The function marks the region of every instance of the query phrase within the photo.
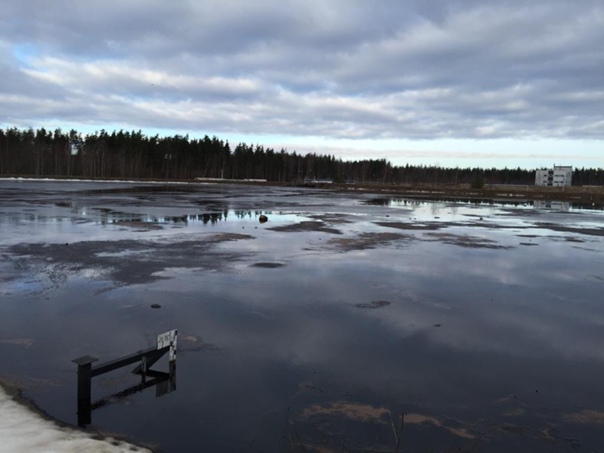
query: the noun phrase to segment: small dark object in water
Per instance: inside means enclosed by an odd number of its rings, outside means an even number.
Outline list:
[[[259,217],[259,221],[260,223],[264,223],[268,221],[268,217],[265,215],[260,215]]]
[[[358,308],[371,309],[376,309],[387,306],[391,304],[391,302],[382,300],[377,300],[379,301],[373,301],[370,303],[361,303],[354,305]]]
[[[441,324],[434,324],[433,327],[441,327]]]
[[[276,262],[259,262],[253,264],[252,267],[266,268],[270,268],[269,269],[282,267],[285,265],[284,264]]]
[[[162,307],[161,306],[160,304],[151,304],[150,307],[154,309],[158,309]]]

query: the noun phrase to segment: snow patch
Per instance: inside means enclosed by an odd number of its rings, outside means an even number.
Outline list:
[[[18,403],[0,386],[0,453],[12,453],[16,452],[25,453],[51,452],[72,453],[87,452],[100,453],[145,452],[150,453],[150,451],[125,442],[109,437],[100,440],[93,438],[94,434],[81,431],[73,428],[61,427]]]

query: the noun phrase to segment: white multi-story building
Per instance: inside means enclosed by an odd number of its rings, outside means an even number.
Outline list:
[[[572,180],[572,166],[554,166],[554,168],[550,170],[537,170],[536,173],[535,185],[540,186],[556,186],[560,187],[565,186],[571,186]]]

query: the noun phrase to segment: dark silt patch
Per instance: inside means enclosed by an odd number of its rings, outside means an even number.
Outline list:
[[[519,243],[519,245],[526,246],[537,246],[540,244],[536,243],[532,243],[523,242]]]
[[[283,232],[307,232],[311,231],[328,233],[335,234],[343,234],[340,230],[326,226],[324,222],[318,221],[304,221],[298,223],[268,228],[269,230]]]
[[[431,231],[438,230],[446,226],[450,226],[451,224],[434,223],[424,224],[415,223],[397,222],[374,222],[374,224],[385,227],[389,228],[393,228],[403,230],[426,230]]]
[[[232,262],[241,258],[243,254],[219,252],[213,249],[219,243],[253,238],[253,236],[231,233],[221,233],[203,237],[198,240],[174,241],[129,240],[109,241],[87,241],[68,244],[35,244],[22,243],[10,247],[6,250],[12,255],[11,259],[20,270],[20,275],[34,274],[40,264],[44,265],[49,278],[58,285],[69,277],[85,270],[103,269],[103,276],[119,285],[140,284],[162,279],[157,273],[169,267],[187,267],[214,270],[224,269]]]
[[[362,233],[355,237],[331,239],[327,242],[327,246],[335,246],[338,250],[346,252],[356,250],[362,250],[373,249],[382,246],[386,246],[398,241],[409,241],[414,240],[414,237],[407,235],[395,233]]]
[[[373,199],[365,200],[363,203],[367,205],[380,206],[389,206],[392,202],[392,198],[371,198]]]
[[[251,265],[251,267],[264,268],[271,269],[275,268],[279,268],[285,266],[283,263],[273,262],[259,262]]]
[[[580,243],[585,243],[586,241],[582,239],[575,237],[565,237],[565,241],[567,242]]]
[[[254,237],[250,235],[245,234],[231,233],[221,233],[211,236],[208,240],[208,242],[215,243],[231,241],[243,240],[250,239],[254,239]]]
[[[309,218],[315,219],[323,222],[327,222],[331,224],[348,224],[353,223],[347,219],[345,214],[330,213],[328,214],[320,214],[310,215]]]
[[[446,244],[459,246],[463,247],[474,248],[501,249],[511,249],[511,246],[504,246],[492,240],[484,238],[466,235],[460,235],[448,233],[426,233],[425,235]]]
[[[383,300],[377,300],[369,303],[361,303],[355,304],[355,307],[359,308],[368,309],[376,309],[385,307],[391,305],[391,302]]]
[[[540,228],[558,232],[567,232],[586,235],[597,236],[604,236],[604,228],[583,228],[573,227],[562,225],[550,223],[543,223],[539,222],[535,225]]]
[[[591,248],[575,246],[572,246],[572,248],[576,250],[580,250],[590,252],[601,253],[601,251]]]
[[[135,231],[140,232],[159,230],[163,229],[163,226],[160,224],[147,222],[135,221],[118,221],[113,223],[120,226],[120,227],[131,228]]]

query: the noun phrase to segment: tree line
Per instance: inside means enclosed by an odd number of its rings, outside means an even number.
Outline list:
[[[84,135],[72,129],[68,133],[58,129],[52,131],[42,128],[37,130],[11,128],[0,130],[0,176],[115,178],[188,179],[199,178],[250,179],[265,179],[272,182],[299,182],[311,180],[331,180],[335,182],[450,185],[465,184],[509,184],[534,185],[535,170],[517,169],[448,168],[419,165],[394,166],[385,159],[371,159],[344,161],[331,155],[305,154],[241,143],[232,148],[228,141],[208,136],[198,139],[177,135],[164,137],[144,135],[141,131],[102,131]],[[600,169],[574,169],[572,185],[604,185],[604,171]]]

